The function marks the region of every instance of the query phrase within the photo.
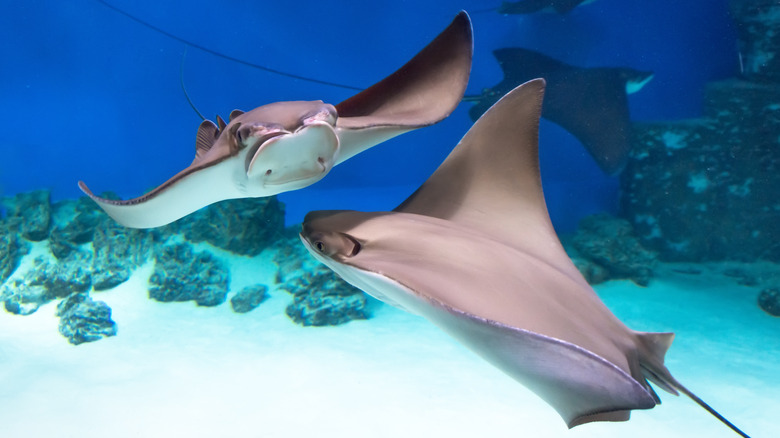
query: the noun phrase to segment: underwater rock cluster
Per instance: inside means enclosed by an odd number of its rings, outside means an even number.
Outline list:
[[[227,298],[229,279],[229,272],[222,262],[206,251],[194,252],[190,244],[181,243],[170,245],[165,245],[159,248],[155,256],[155,266],[154,271],[149,280],[149,298],[164,302],[179,301],[194,301],[201,306],[216,306],[222,304]]]
[[[629,219],[636,229],[642,243],[658,253],[661,259],[667,261],[748,260],[762,259],[780,262],[780,199],[777,195],[780,184],[780,155],[777,148],[780,137],[780,4],[772,0],[734,0],[731,9],[738,29],[742,67],[741,78],[710,83],[705,89],[704,118],[669,122],[634,124],[630,160],[621,176],[621,216]]]
[[[278,238],[284,227],[284,205],[273,197],[238,199],[223,201],[202,209],[175,222],[167,227],[169,232],[182,234],[189,241],[195,243],[205,241],[216,247],[241,255],[252,256],[258,255]]]
[[[230,303],[234,312],[239,313],[246,313],[258,307],[267,297],[268,287],[262,284],[258,284],[245,287],[231,297]]]
[[[79,247],[92,241],[97,227],[106,219],[105,214],[86,198],[81,198],[75,201],[69,201],[58,203],[54,206],[54,226],[51,230],[48,237],[49,247],[53,255],[59,259],[63,259]]]
[[[29,250],[29,246],[17,233],[12,227],[0,222],[0,284],[6,280],[17,268],[21,259]]]
[[[760,81],[780,82],[780,30],[780,3],[776,0],[731,0],[731,13],[734,18],[739,38],[739,53],[741,73],[746,79],[753,81]]]
[[[780,317],[780,289],[774,288],[768,288],[761,291],[758,297],[758,303],[760,308],[769,314],[773,316]]]
[[[93,263],[93,286],[96,291],[110,289],[128,280],[134,270],[145,262],[152,252],[152,234],[144,230],[128,229],[110,220],[103,220],[96,228],[93,235],[92,245],[94,254]]]
[[[60,317],[59,332],[68,339],[71,344],[78,345],[82,343],[94,341],[117,334],[117,325],[111,318],[112,311],[106,303],[93,300],[87,293],[77,293],[69,296],[58,304],[56,314]]]
[[[89,253],[83,252],[74,253],[59,262],[53,262],[44,257],[36,257],[25,274],[20,276],[15,276],[6,281],[0,289],[0,295],[8,312],[21,315],[28,315],[37,311],[40,306],[59,298],[64,298],[73,293],[85,292],[91,287],[90,263]]]
[[[777,151],[780,125],[780,3],[767,0],[734,0],[731,9],[738,29],[742,69],[741,78],[711,83],[705,89],[704,118],[669,122],[635,124],[630,159],[621,177],[621,215],[632,222],[642,243],[658,253],[661,259],[667,261],[745,260],[763,259],[780,262],[780,199],[776,196],[780,183],[780,155]]]
[[[0,199],[0,205],[6,212],[4,220],[7,227],[14,229],[18,232],[26,239],[32,241],[40,241],[46,239],[48,235],[51,222],[51,215],[50,192],[46,190],[38,190],[32,192],[20,193],[14,196]]]
[[[305,326],[339,325],[357,319],[367,319],[371,316],[367,308],[368,303],[366,295],[361,291],[347,283],[326,267],[310,257],[299,241],[297,233],[290,236],[286,241],[282,241],[274,259],[278,266],[276,281],[281,284],[280,289],[285,290],[293,295],[293,301],[286,309],[286,314],[295,322]]]
[[[777,152],[777,140],[780,136],[780,85],[762,85],[731,80],[710,84],[707,88],[706,110],[707,118],[664,123],[635,124],[631,157],[621,177],[621,214],[632,222],[643,244],[658,252],[661,258],[668,261],[736,260],[753,260],[757,258],[780,261],[780,202],[776,191],[780,184],[780,156]]]
[[[653,268],[657,262],[655,254],[642,246],[635,236],[633,228],[628,221],[605,214],[596,214],[584,218],[580,223],[577,231],[571,242],[578,255],[574,257],[575,264],[590,284],[597,284],[612,279],[629,279],[642,286],[648,285],[653,275]]]
[[[210,206],[165,227],[151,230],[130,229],[116,223],[86,197],[51,204],[49,191],[42,190],[0,199],[0,205],[5,213],[0,219],[0,300],[8,312],[20,315],[29,315],[48,303],[59,300],[60,332],[73,344],[93,341],[116,334],[116,325],[111,319],[111,309],[104,303],[93,299],[91,294],[116,287],[128,280],[137,268],[150,261],[155,262],[148,288],[149,297],[158,301],[192,301],[201,306],[223,305],[229,294],[230,274],[228,266],[203,244],[197,251],[191,242],[206,242],[212,246],[244,256],[255,256],[267,249],[272,250],[278,267],[276,279],[281,288],[293,293],[293,302],[287,311],[293,321],[305,325],[334,325],[368,317],[365,295],[317,265],[299,243],[296,227],[284,230],[284,206],[274,197],[224,201]],[[268,296],[268,285],[256,284],[236,292],[229,300],[235,313],[247,313],[259,306]],[[37,251],[33,259],[20,270],[20,262],[29,252],[33,242],[48,248],[48,252]]]
[[[305,326],[338,325],[356,319],[367,319],[369,316],[366,296],[359,290],[348,284],[325,266],[319,265],[312,271],[308,270],[291,282],[287,282],[284,287],[293,295],[293,303],[286,308],[286,314],[294,321]]]

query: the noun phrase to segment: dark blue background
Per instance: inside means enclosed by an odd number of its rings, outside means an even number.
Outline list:
[[[500,2],[423,0],[358,2],[341,0],[290,2],[245,0],[215,1],[111,0],[113,4],[175,35],[237,58],[297,74],[365,87],[394,71],[439,33],[461,8],[472,12],[475,36],[475,58],[468,95],[500,82],[502,75],[490,52],[496,48],[514,46],[529,47],[578,66],[626,66],[656,72],[654,80],[630,99],[633,120],[665,120],[700,116],[704,83],[733,76],[738,66],[736,40],[726,0],[599,0],[564,15],[501,16],[492,12],[477,12]],[[80,195],[75,182],[83,178],[94,191],[112,190],[131,198],[167,179],[192,161],[198,116],[190,109],[179,86],[179,71],[184,45],[140,25],[93,0],[5,2],[0,17],[0,114],[5,125],[0,138],[0,189],[3,195],[49,187],[56,199]],[[431,173],[470,126],[465,102],[452,116],[437,126],[403,135],[346,162],[315,186],[284,196],[293,222],[305,211],[322,208],[391,209]],[[280,100],[322,100],[337,104],[353,92],[266,73],[189,48],[184,64],[184,78],[194,103],[209,117]],[[571,230],[582,215],[595,211],[615,209],[618,180],[601,174],[576,140],[552,123],[542,123],[542,170],[550,211],[559,230]],[[335,188],[371,188],[354,197],[327,195]]]

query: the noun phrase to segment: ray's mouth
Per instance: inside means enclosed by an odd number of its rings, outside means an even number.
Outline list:
[[[326,174],[328,170],[325,161],[322,157],[318,157],[315,163],[308,172],[300,172],[296,175],[290,175],[286,177],[282,176],[278,176],[282,171],[275,172],[271,169],[266,170],[264,174],[264,184],[268,186],[275,186],[313,179],[319,179]]]

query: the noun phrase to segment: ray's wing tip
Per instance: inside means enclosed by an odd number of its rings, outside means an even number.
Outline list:
[[[437,124],[452,114],[460,103],[469,81],[474,48],[472,21],[466,10],[461,10],[447,27],[405,64],[393,73],[365,90],[335,105],[339,116],[336,125],[343,129],[388,128],[401,128],[412,130]],[[414,74],[430,79],[432,72],[445,66],[451,67],[445,72],[450,73],[444,82],[457,85],[449,88],[444,99],[452,104],[447,108],[441,108],[434,116],[426,115],[415,123],[408,120],[398,120],[392,117],[376,118],[372,112],[376,112],[378,106],[372,102],[382,98],[381,94],[388,91],[398,93],[414,87],[415,82],[406,77],[409,71],[424,70]],[[422,59],[427,57],[435,59],[432,63]],[[409,111],[409,108],[402,108],[398,113]],[[442,53],[450,55],[445,58]]]
[[[86,195],[93,199],[96,197],[92,192],[82,180],[78,180],[78,186],[81,191]]]
[[[78,182],[78,186],[81,191],[95,202],[102,208],[105,210],[104,205],[108,204],[112,204],[111,200],[103,198],[99,196],[94,194],[87,186],[83,181],[79,180]]]
[[[472,21],[470,16],[466,10],[460,10],[455,17],[452,22],[451,26],[455,26],[460,28],[460,32],[462,33],[464,38],[465,38],[471,42],[472,52],[473,50],[473,26]]]

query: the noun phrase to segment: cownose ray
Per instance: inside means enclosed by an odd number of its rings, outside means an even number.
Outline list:
[[[226,199],[269,196],[305,187],[322,179],[334,166],[375,145],[405,132],[437,123],[449,115],[460,102],[469,78],[472,54],[472,32],[470,18],[462,11],[443,32],[397,71],[363,91],[336,105],[315,101],[295,101],[271,103],[246,112],[233,110],[227,124],[218,116],[216,124],[207,120],[200,124],[196,137],[196,155],[190,165],[156,188],[137,198],[128,200],[112,200],[95,196],[81,180],[78,186],[116,221],[123,225],[134,228],[149,228],[165,225],[210,204]]]
[[[505,2],[498,8],[497,12],[503,14],[528,14],[543,11],[554,11],[560,14],[564,14],[569,12],[581,4],[587,4],[596,0],[523,0],[515,2]]]
[[[550,222],[542,191],[538,157],[538,127],[545,82],[538,78],[515,89],[499,101],[480,118],[430,178],[392,212],[317,211],[307,214],[299,237],[309,252],[348,282],[379,299],[426,318],[498,368],[532,390],[557,411],[569,427],[595,421],[626,421],[633,409],[650,409],[661,401],[648,381],[673,394],[686,394],[742,436],[747,436],[676,380],[663,363],[674,334],[637,332],[626,327],[601,301],[566,254]]]
[[[627,95],[638,91],[652,79],[653,73],[626,68],[582,68],[571,66],[537,52],[521,48],[502,48],[493,52],[504,74],[504,79],[493,88],[484,90],[481,96],[470,96],[466,99],[477,103],[470,110],[470,117],[475,120],[504,94],[518,85],[535,78],[545,78],[547,85],[542,116],[562,127],[578,139],[606,174],[618,174],[627,162],[629,150],[630,118]]]

